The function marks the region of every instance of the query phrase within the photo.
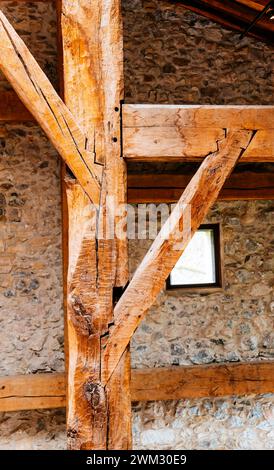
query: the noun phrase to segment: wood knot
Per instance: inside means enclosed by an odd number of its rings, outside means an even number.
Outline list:
[[[99,384],[91,382],[93,381],[89,381],[84,384],[84,394],[87,401],[91,404],[92,408],[96,409],[97,408],[104,402],[104,395],[105,397],[104,388]]]
[[[67,433],[67,437],[73,439],[75,439],[77,436],[78,432],[77,430],[72,428],[68,428]]]
[[[78,331],[80,335],[86,336],[90,336],[93,332],[92,323],[90,312],[86,309],[82,302],[81,298],[76,295],[71,295],[70,298],[70,302],[73,309],[73,314],[71,315],[71,319],[73,323],[73,324]]]

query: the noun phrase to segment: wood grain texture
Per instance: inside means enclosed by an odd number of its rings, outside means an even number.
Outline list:
[[[133,276],[131,282],[115,307],[115,323],[105,348],[102,375],[103,384],[108,382],[134,332],[155,300],[170,272],[180,257],[194,233],[202,222],[208,211],[215,201],[226,179],[242,154],[243,149],[247,148],[252,138],[252,132],[243,130],[229,133],[226,139],[219,144],[219,150],[205,159],[187,187],[171,214],[162,228]],[[189,228],[187,224],[187,217],[189,217]]]
[[[131,369],[130,352],[128,347],[125,351],[118,365],[111,378],[107,387],[108,405],[108,421],[109,425],[108,430],[108,450],[114,450],[118,449],[127,450],[132,448],[131,399]]]
[[[0,114],[0,121],[7,122],[21,122],[32,121],[34,120],[33,116],[29,112],[24,105],[20,100],[14,91],[0,91],[0,101],[1,105]]]
[[[67,203],[70,222],[69,237],[68,322],[68,436],[70,449],[107,449],[110,445],[116,449],[128,448],[131,444],[131,403],[129,399],[129,352],[126,352],[119,366],[113,375],[113,381],[107,390],[100,383],[101,359],[101,345],[113,319],[113,289],[115,285],[123,286],[128,280],[126,233],[122,239],[108,237],[106,233],[109,215],[118,214],[114,216],[115,224],[119,224],[121,217],[116,208],[125,203],[126,193],[126,178],[125,163],[121,157],[120,136],[120,102],[123,96],[123,67],[122,26],[119,0],[78,0],[72,3],[68,0],[62,0],[58,5],[63,55],[64,96],[66,104],[77,118],[87,137],[87,148],[92,148],[96,159],[103,166],[103,172],[99,211],[93,225],[93,240],[89,237],[92,209],[83,192],[74,185],[68,191],[68,200],[74,200],[75,204]],[[75,327],[79,321],[79,312],[90,322],[90,330],[86,338],[82,330]],[[79,252],[83,253],[78,267],[73,260]],[[88,213],[89,224],[85,227],[85,221],[81,216]],[[81,218],[73,223],[73,211]],[[75,292],[77,301],[75,306]]]
[[[166,367],[149,369],[131,369],[131,401],[148,401],[171,400],[203,398],[209,397],[240,396],[255,394],[274,393],[274,362],[261,361],[263,362],[212,364],[206,365]],[[32,409],[55,408],[65,407],[66,397],[66,385],[65,374],[61,373],[48,374],[25,375],[0,378],[0,412],[6,412]],[[117,389],[111,389],[117,393]]]
[[[23,375],[7,377],[0,377],[0,411],[2,412],[37,409],[45,409],[65,407],[66,403],[65,382],[65,378],[64,374],[58,373],[38,374]]]
[[[106,196],[112,199],[109,210],[119,214],[117,207],[121,207],[126,201],[126,174],[125,161],[121,158],[120,133],[120,104],[124,94],[123,73],[123,46],[122,23],[120,8],[120,0],[76,0],[73,4],[68,0],[63,0],[61,10],[61,25],[65,51],[63,63],[65,79],[64,88],[64,96],[69,108],[77,115],[77,120],[87,136],[87,147],[94,152],[96,161],[105,165]],[[127,243],[126,236],[122,239],[115,238],[117,260],[114,264],[116,285],[123,286],[127,281],[128,277],[127,254]],[[124,214],[116,215],[116,225],[118,225]]]
[[[133,370],[131,387],[132,395],[132,401],[146,401],[192,399],[210,397],[218,397],[238,395],[245,395],[265,393],[272,393],[274,390],[274,363],[258,363],[238,364],[219,364],[200,366],[190,366],[163,368]]]
[[[172,160],[179,161],[199,161],[217,149],[218,141],[222,139],[227,129],[246,129],[253,130],[256,134],[251,145],[241,157],[242,162],[274,162],[274,106],[200,106],[152,105],[123,105],[123,151],[125,159],[137,161],[168,161]]]
[[[193,176],[193,174],[128,174],[128,203],[147,203],[151,202],[156,203],[166,202],[170,203],[178,201],[182,193]],[[245,171],[244,172],[232,173],[225,183],[218,197],[218,200],[263,200],[274,199],[274,174],[265,172]]]
[[[100,382],[100,371],[101,339],[102,329],[107,327],[107,319],[103,318],[99,308],[96,287],[97,271],[96,210],[77,182],[67,181],[67,195],[69,226],[68,238],[69,244],[69,258],[67,288],[68,297],[67,306],[68,362],[67,431],[69,449],[106,449],[107,433],[107,407],[105,391]]]
[[[93,152],[89,152],[86,147],[86,138],[68,109],[64,104],[27,48],[8,21],[4,14],[0,11],[0,68],[15,90],[26,107],[33,115],[76,177],[93,203],[99,204],[100,196],[100,184],[102,173],[101,165],[95,165]]]
[[[160,105],[138,104],[123,104],[123,128],[140,127],[172,127],[177,126],[180,128],[220,128],[256,130],[260,130],[273,129],[274,110],[274,106],[269,106],[217,105]]]

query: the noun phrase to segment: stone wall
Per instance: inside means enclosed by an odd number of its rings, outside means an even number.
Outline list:
[[[221,362],[240,362],[274,358],[274,354],[273,249],[273,218],[274,206],[273,201],[217,202],[204,222],[209,223],[221,223],[223,233],[224,267],[224,287],[222,292],[201,295],[183,293],[179,290],[162,290],[146,318],[136,332],[132,342],[132,367],[153,367],[173,365],[206,364]],[[274,395],[256,397],[252,396],[239,398],[171,401],[163,403],[142,403],[134,405],[134,425],[135,447],[145,449],[169,448],[182,449],[222,449],[273,448],[274,426]],[[150,245],[150,240],[130,241],[131,271],[133,272]]]
[[[6,125],[2,123],[0,127],[0,328],[0,375],[9,375],[50,371],[62,371],[64,367],[63,343],[62,272],[60,162],[58,156],[46,137],[36,124],[12,124]],[[1,8],[21,35],[52,82],[57,85],[56,17],[52,3],[3,2]],[[0,448],[34,449],[39,448],[60,448],[60,428],[64,447],[64,433],[65,425],[64,410],[41,411],[14,413],[0,413]],[[0,82],[0,90],[11,88],[1,75]]]
[[[34,124],[1,126],[0,183],[0,265],[1,375],[32,372],[63,370],[63,337],[61,273],[61,231],[59,163],[55,152],[41,131]],[[147,318],[136,332],[132,345],[132,363],[135,368],[174,364],[199,364],[222,361],[246,361],[274,356],[273,320],[271,248],[273,202],[259,202],[216,203],[208,220],[221,221],[224,228],[225,292],[203,296],[162,292]],[[247,37],[240,44],[238,35],[168,2],[125,0],[123,4],[124,14],[126,101],[157,103],[270,104],[273,100],[273,48]],[[184,400],[176,402],[134,404],[134,448],[228,448],[273,448],[274,426],[274,397],[268,396],[206,400]],[[4,413],[0,417],[0,448],[65,448],[65,418],[62,410]],[[56,20],[52,4],[34,3],[18,3],[9,1],[0,5],[21,34],[52,81],[56,84]],[[131,271],[148,247],[149,241],[130,242]],[[10,87],[5,80],[0,79],[1,89]]]
[[[163,0],[124,0],[124,18],[126,97],[127,102],[136,103],[225,104],[273,104],[274,83],[273,78],[273,48],[259,41],[247,37],[240,42],[238,34],[222,28],[203,17],[184,9],[179,3],[175,5]]]

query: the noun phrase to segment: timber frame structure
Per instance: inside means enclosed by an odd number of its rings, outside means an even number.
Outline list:
[[[123,38],[120,0],[58,0],[58,8],[63,96],[59,96],[25,45],[1,11],[0,16],[0,67],[22,102],[11,91],[5,94],[7,105],[0,120],[36,120],[40,125],[63,159],[63,182],[65,283],[67,375],[57,374],[0,379],[0,411],[23,409],[61,407],[67,404],[68,449],[129,449],[131,445],[131,401],[271,392],[274,388],[273,364],[265,362],[222,366],[192,367],[133,371],[131,376],[129,343],[133,334],[162,288],[167,277],[217,198],[238,199],[236,176],[229,176],[238,162],[274,162],[274,106],[209,106],[123,105]],[[126,161],[152,161],[202,162],[193,177],[184,179],[168,197],[163,193],[156,200],[179,201],[129,283],[126,228],[124,223],[127,199],[131,202],[140,202],[140,194],[133,188],[153,188],[153,177],[142,174],[137,184],[131,175],[127,184]],[[253,187],[241,183],[245,198],[272,198],[273,190],[267,184],[258,194]],[[106,237],[107,211],[114,215],[116,229],[114,238]],[[113,300],[113,292],[117,287],[123,292],[115,306]],[[166,175],[161,175],[162,187],[166,189],[169,182]],[[146,192],[142,201],[153,200],[153,195]],[[7,112],[13,105],[13,117]]]

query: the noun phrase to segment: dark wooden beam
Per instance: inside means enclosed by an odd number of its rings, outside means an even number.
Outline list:
[[[0,101],[1,105],[0,114],[0,122],[19,122],[34,121],[34,117],[27,109],[14,91],[0,91]]]
[[[168,0],[172,3],[182,4],[185,8],[190,10],[218,23],[225,27],[241,32],[251,23],[258,13],[259,6],[257,1],[256,9],[251,2],[244,1],[246,2],[223,0]],[[263,18],[258,22],[250,32],[249,35],[258,39],[269,42],[273,44],[274,40],[273,38],[274,28],[273,22],[269,21],[267,18]],[[266,3],[263,3],[261,10],[262,10]]]
[[[194,174],[128,174],[128,203],[150,203],[148,202],[158,203],[165,202],[170,203],[177,202],[193,175]],[[228,201],[237,200],[263,200],[274,199],[274,174],[265,172],[244,171],[239,173],[235,172],[229,177],[219,195],[218,200],[224,200]]]

